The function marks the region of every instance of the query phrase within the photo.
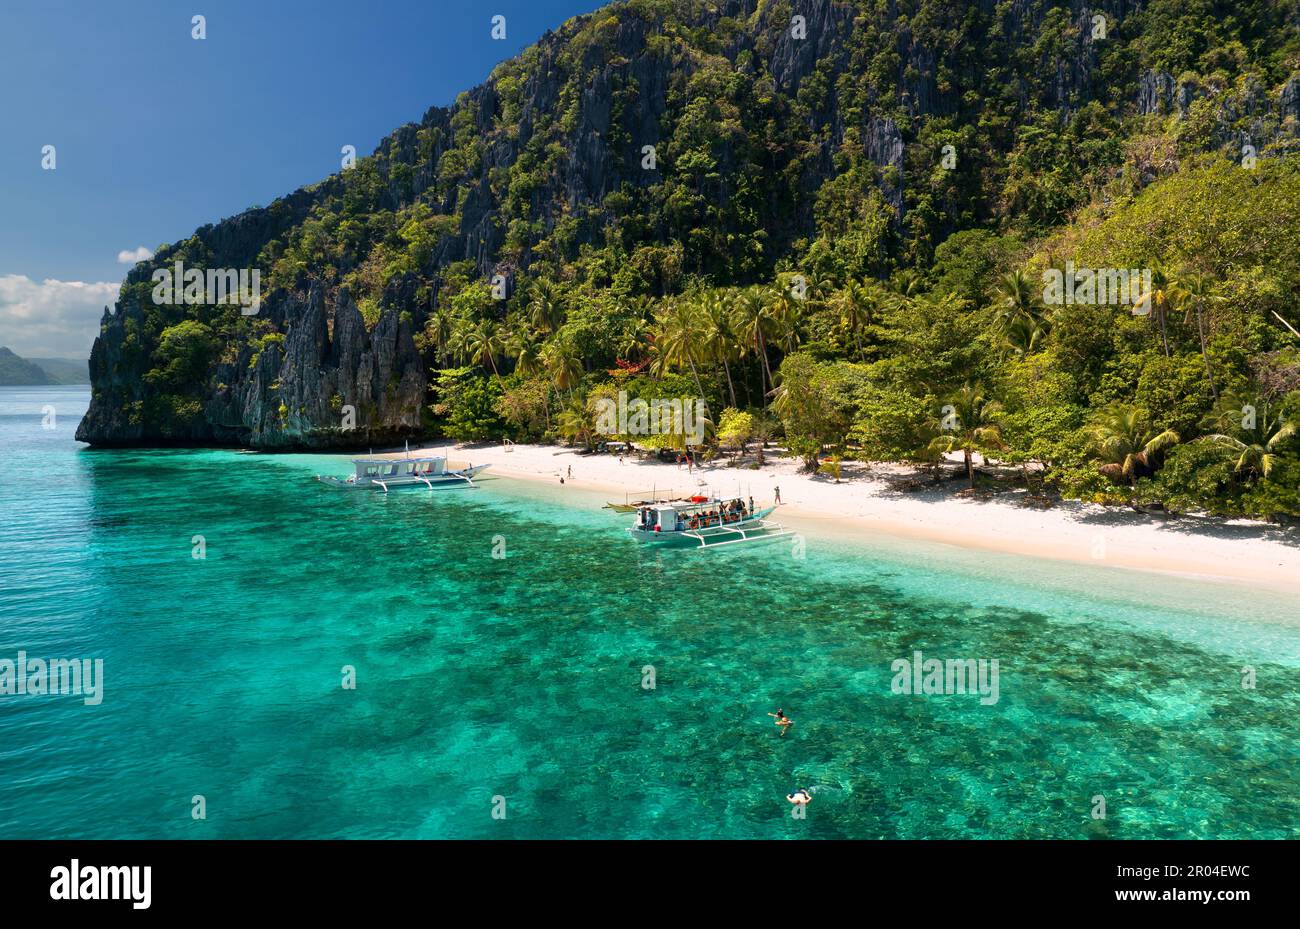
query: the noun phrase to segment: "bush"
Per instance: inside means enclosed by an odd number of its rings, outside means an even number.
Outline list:
[[[502,437],[505,432],[505,423],[496,410],[503,391],[499,380],[490,376],[476,373],[477,369],[472,367],[461,368],[435,370],[433,389],[436,399],[430,408],[446,436],[457,441],[479,441]]]

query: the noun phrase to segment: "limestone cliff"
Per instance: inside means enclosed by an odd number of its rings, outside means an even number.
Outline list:
[[[447,357],[424,335],[431,319],[446,308],[448,281],[503,276],[513,295],[537,268],[563,277],[563,262],[585,248],[613,242],[621,261],[678,262],[679,275],[746,284],[786,266],[818,231],[817,198],[824,186],[860,160],[890,211],[892,261],[921,262],[955,229],[1007,222],[1006,160],[1024,141],[1019,130],[1046,115],[1061,128],[1092,103],[1119,119],[1185,118],[1199,99],[1212,99],[1214,129],[1206,143],[1225,148],[1292,144],[1300,111],[1300,78],[1269,84],[1245,66],[1231,87],[1219,71],[1208,84],[1169,73],[1151,5],[1133,0],[850,2],[846,0],[630,0],[566,23],[457,100],[396,131],[354,168],[194,233],[131,270],[114,310],[106,310],[90,362],[94,396],[77,438],[95,445],[222,444],[272,448],[377,446],[429,433],[429,369]],[[189,268],[262,269],[268,289],[256,314],[209,304],[161,304],[152,298],[151,274],[180,260]],[[941,142],[966,146],[951,177],[935,168]],[[1294,33],[1281,3],[1267,12]]]

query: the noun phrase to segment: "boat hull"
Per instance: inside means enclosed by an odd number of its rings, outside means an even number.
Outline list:
[[[411,488],[428,489],[453,486],[458,487],[472,486],[470,480],[491,466],[484,464],[435,475],[428,475],[423,479],[404,477],[386,481],[374,480],[359,482],[318,474],[317,479],[323,484],[335,489],[384,491]]]
[[[691,530],[652,531],[633,526],[626,529],[633,539],[644,544],[701,546],[701,538]],[[706,533],[718,533],[722,530],[759,530],[763,528],[763,520],[774,512],[775,506],[756,511],[754,515],[745,519],[699,530]]]

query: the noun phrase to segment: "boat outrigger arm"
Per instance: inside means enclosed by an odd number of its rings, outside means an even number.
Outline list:
[[[701,548],[716,547],[747,542],[773,539],[792,535],[794,531],[778,523],[772,523],[760,518],[752,520],[736,525],[724,525],[694,530],[686,530],[681,534],[686,537],[698,540]]]

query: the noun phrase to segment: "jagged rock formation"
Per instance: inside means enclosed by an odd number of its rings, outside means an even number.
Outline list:
[[[899,241],[917,244],[914,261],[958,227],[1007,221],[1001,184],[1021,127],[1046,111],[1063,125],[1088,104],[1107,100],[1116,117],[1186,115],[1197,98],[1211,96],[1219,110],[1212,142],[1226,149],[1294,140],[1300,113],[1300,77],[1273,88],[1251,78],[1230,89],[1203,86],[1142,62],[1161,37],[1143,34],[1148,4],[1131,0],[924,1],[910,17],[894,5],[839,0],[634,0],[568,22],[455,102],[397,130],[356,168],[196,232],[129,273],[114,311],[106,311],[90,361],[94,399],[77,437],[94,445],[221,444],[274,448],[378,446],[427,433],[428,370],[437,356],[419,337],[455,274],[503,275],[516,289],[537,263],[554,270],[555,256],[615,237],[626,252],[668,242],[682,243],[684,271],[724,283],[746,283],[770,273],[817,233],[816,193],[856,159],[870,167]],[[243,317],[228,308],[160,305],[151,300],[151,274],[178,259],[203,268],[265,268],[269,290],[256,317]],[[973,137],[977,151],[963,152],[960,188],[933,171],[939,140]],[[327,229],[328,246],[307,246],[304,228],[343,215],[364,231],[350,237]],[[429,235],[427,248],[410,243],[405,265],[378,245],[402,240],[410,218]],[[1107,19],[1106,37],[1094,37],[1098,15]],[[347,407],[355,411],[356,428],[344,428]],[[645,168],[646,147],[653,147],[657,166]]]

